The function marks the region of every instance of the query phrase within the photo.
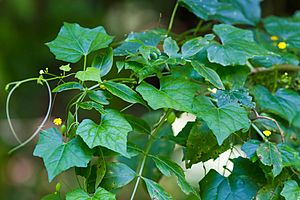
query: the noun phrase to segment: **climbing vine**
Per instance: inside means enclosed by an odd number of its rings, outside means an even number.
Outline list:
[[[59,67],[60,75],[51,74],[55,66],[40,70],[37,77],[9,83],[6,88],[8,94],[6,107],[8,122],[15,137],[20,144],[9,152],[11,153],[23,147],[39,134],[39,140],[34,150],[33,155],[41,158],[47,170],[49,182],[57,181],[56,191],[42,199],[96,199],[111,200],[116,199],[119,189],[132,182],[131,200],[138,199],[136,193],[139,187],[145,187],[151,199],[174,199],[159,183],[162,176],[176,176],[179,188],[191,199],[221,200],[226,199],[276,199],[299,200],[300,192],[300,159],[299,155],[300,119],[299,73],[300,33],[300,13],[296,12],[293,16],[285,18],[272,16],[261,19],[260,0],[247,1],[243,0],[179,0],[175,5],[167,30],[160,28],[139,32],[130,33],[124,41],[114,43],[114,37],[108,34],[102,26],[94,28],[86,28],[74,23],[64,23],[55,39],[46,44],[57,59],[66,63]],[[25,141],[21,141],[14,130],[10,118],[9,105],[12,94],[22,83],[33,81],[45,86],[49,92],[48,110],[43,121],[31,137]],[[184,169],[170,158],[176,144],[184,152],[182,160],[189,169],[195,164],[218,158],[225,151],[241,148],[242,154],[238,157],[227,161],[223,169],[229,171],[229,176],[212,169],[206,172],[205,176],[199,183],[199,187],[193,187],[185,178]],[[171,32],[178,7],[184,7],[199,17],[199,24],[194,29],[178,34]],[[59,95],[63,94],[73,96],[66,108],[66,115],[54,119],[52,128],[41,130],[51,114],[51,108],[55,105],[52,94]],[[78,179],[78,188],[67,192],[65,197],[60,193],[61,184],[56,177],[72,167],[75,177],[82,177],[83,182]],[[196,116],[196,121],[188,122],[178,135],[174,135],[171,124],[185,112]],[[114,99],[118,99],[128,104],[122,109],[117,109],[109,103]],[[97,112],[99,116],[98,120],[87,119],[82,110]],[[146,114],[142,117],[128,114],[128,110],[134,111],[136,109],[144,109]],[[234,163],[233,171],[228,168],[228,162]],[[107,74],[116,74],[113,78],[108,78]],[[50,89],[50,82],[57,85]]]

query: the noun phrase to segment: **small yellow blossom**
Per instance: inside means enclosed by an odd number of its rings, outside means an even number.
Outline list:
[[[55,118],[53,121],[54,124],[58,126],[62,124],[62,119],[60,118]]]
[[[100,89],[105,90],[107,88],[105,86],[101,84],[100,87]]]
[[[263,131],[263,134],[268,137],[269,136],[271,135],[271,131],[267,130]]]
[[[279,49],[286,49],[287,45],[286,42],[279,42],[277,46]]]
[[[273,41],[277,41],[279,38],[276,36],[272,36],[269,38]]]

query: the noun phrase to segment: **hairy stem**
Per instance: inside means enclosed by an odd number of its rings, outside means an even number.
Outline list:
[[[174,21],[175,16],[177,11],[177,9],[179,5],[178,0],[177,3],[176,3],[171,16],[167,32],[167,34],[168,36],[172,28]]]
[[[152,145],[154,141],[155,137],[158,133],[161,127],[162,127],[172,110],[169,110],[165,112],[159,121],[154,127],[152,131],[150,137],[149,135],[149,139],[147,143],[145,152],[142,158],[139,162],[138,167],[138,175],[132,194],[130,200],[133,200],[137,190],[140,180],[142,176],[143,171],[146,160]]]
[[[262,138],[266,143],[268,140],[257,126],[253,123],[251,123],[251,125]]]

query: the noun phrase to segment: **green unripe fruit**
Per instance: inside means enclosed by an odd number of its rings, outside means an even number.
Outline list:
[[[61,125],[60,130],[62,134],[64,134],[66,130],[66,125],[62,124],[64,125]]]
[[[168,117],[167,120],[168,123],[171,124],[176,120],[176,116],[174,112],[171,112]]]

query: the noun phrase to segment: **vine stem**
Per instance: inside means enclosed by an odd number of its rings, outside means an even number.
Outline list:
[[[160,119],[158,123],[154,125],[154,128],[151,133],[149,137],[150,137],[147,143],[145,152],[142,158],[139,163],[138,170],[138,175],[132,194],[130,200],[133,200],[137,190],[140,180],[142,176],[143,170],[145,165],[146,159],[148,155],[155,138],[155,137],[158,133],[161,127],[162,127],[172,110],[169,110],[165,112],[165,113]]]
[[[179,5],[178,0],[177,3],[176,3],[171,16],[167,32],[167,34],[168,36],[172,28],[174,21],[175,16]]]
[[[284,140],[284,136],[283,132],[281,128],[276,120],[270,117],[264,116],[259,115],[257,111],[255,110],[253,110],[256,116],[256,119],[266,119],[271,121],[274,122],[278,129],[281,137],[282,142],[286,141]]]
[[[256,133],[260,133],[259,134],[263,139],[266,143],[268,140],[260,130],[254,123],[251,123],[251,126],[258,132]]]

